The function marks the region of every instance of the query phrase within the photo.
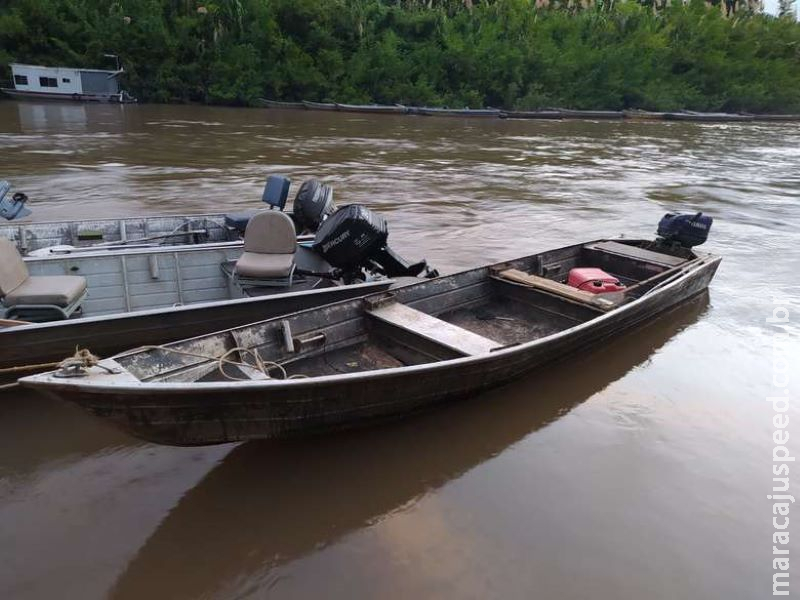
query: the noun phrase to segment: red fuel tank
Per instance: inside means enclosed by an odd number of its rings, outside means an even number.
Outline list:
[[[594,293],[601,293],[623,291],[626,287],[615,277],[598,268],[588,267],[583,268],[574,268],[570,270],[568,278],[568,285],[583,291]]]

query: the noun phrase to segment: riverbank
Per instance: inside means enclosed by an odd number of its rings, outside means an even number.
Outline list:
[[[587,8],[543,8],[534,0],[470,3],[393,3],[380,0],[341,0],[337,2],[298,2],[294,0],[245,0],[213,6],[157,0],[108,7],[106,0],[50,0],[44,5],[24,0],[10,0],[0,10],[0,78],[11,77],[6,65],[13,62],[60,66],[111,67],[106,51],[118,55],[124,68],[123,87],[143,102],[253,105],[259,97],[320,101],[330,99],[354,105],[374,103],[429,107],[490,106],[525,111],[551,106],[597,111],[639,109],[661,112],[691,110],[709,113],[800,114],[800,76],[795,49],[800,45],[800,26],[794,20],[749,13],[727,18],[703,2],[677,3],[658,11],[633,3],[598,4]]]

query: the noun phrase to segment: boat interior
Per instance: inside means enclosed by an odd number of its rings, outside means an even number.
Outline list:
[[[99,252],[68,254],[23,260],[12,242],[0,237],[0,318],[12,321],[5,326],[127,313],[186,305],[324,288],[342,284],[338,280],[322,275],[331,272],[331,267],[307,245],[297,243],[291,229],[281,238],[273,237],[246,253],[241,243],[206,244],[197,246],[163,246],[151,248],[133,248],[123,253],[112,250]],[[269,219],[288,220],[284,214],[276,211],[265,211]],[[240,263],[245,255],[250,270],[239,271]]]
[[[226,223],[226,214],[210,214],[189,216],[170,216],[59,222],[6,224],[0,225],[0,236],[14,242],[21,256],[43,256],[75,254],[98,251],[128,250],[133,248],[188,245],[240,241],[240,231]]]
[[[93,252],[125,251],[135,248],[150,248],[231,242],[242,243],[248,222],[257,214],[274,211],[283,213],[294,224],[296,233],[304,240],[310,240],[314,237],[304,230],[306,225],[295,222],[293,213],[285,212],[291,180],[282,176],[272,175],[267,177],[261,199],[268,209],[212,214],[184,216],[158,216],[134,218],[32,223],[0,224],[0,237],[13,241],[19,253],[25,257],[29,256],[42,257],[56,255],[72,255]],[[332,196],[332,190],[327,186],[318,186],[314,189],[319,188]]]
[[[703,259],[688,249],[660,247],[654,242],[621,240],[592,242],[405,286],[384,293],[338,303],[155,348],[138,349],[116,356],[115,361],[141,382],[204,382],[234,380],[256,380],[324,376],[422,364],[482,354],[540,339],[598,317],[675,279]],[[571,268],[600,267],[624,284],[624,291],[598,294],[582,291],[565,283]]]

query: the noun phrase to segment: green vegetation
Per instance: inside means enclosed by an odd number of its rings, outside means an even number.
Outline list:
[[[551,106],[591,109],[643,108],[653,110],[695,109],[713,111],[800,112],[800,25],[792,19],[749,14],[725,18],[719,9],[698,0],[653,11],[653,0],[641,4],[605,1],[584,9],[563,1],[563,7],[537,8],[534,0],[457,1],[363,0],[12,0],[0,3],[0,69],[14,61],[67,66],[109,66],[105,52],[118,53],[127,71],[126,89],[144,101],[252,104],[258,98],[323,100],[528,109]]]

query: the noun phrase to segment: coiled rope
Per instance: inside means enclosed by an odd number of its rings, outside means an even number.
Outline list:
[[[281,374],[281,379],[285,380],[289,379],[308,378],[308,375],[298,374],[289,376],[284,368],[281,364],[276,362],[263,360],[256,350],[243,347],[235,347],[228,350],[219,356],[211,356],[177,349],[166,346],[153,345],[140,348],[139,350],[158,350],[213,361],[217,361],[217,367],[220,373],[225,377],[234,381],[246,381],[251,378],[245,377],[235,377],[225,372],[224,365],[226,364],[258,370],[268,378],[272,378],[269,373],[272,368],[277,369]],[[228,356],[237,352],[242,356],[249,356],[253,358],[255,364],[229,359]]]
[[[225,372],[225,365],[232,365],[238,367],[244,367],[257,370],[272,379],[269,373],[270,369],[277,369],[281,374],[281,379],[307,379],[308,375],[297,374],[289,375],[280,363],[262,359],[254,349],[237,346],[224,352],[218,356],[210,356],[196,352],[191,352],[167,346],[142,346],[141,350],[160,350],[191,357],[217,361],[217,370],[225,377],[233,381],[248,381],[250,377],[235,377]],[[251,356],[256,364],[234,360],[227,357],[236,352],[241,356]]]

